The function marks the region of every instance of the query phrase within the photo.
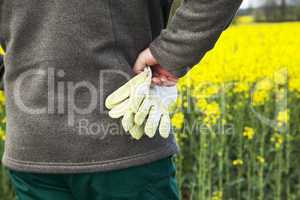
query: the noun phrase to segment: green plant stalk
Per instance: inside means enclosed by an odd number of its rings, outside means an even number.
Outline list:
[[[177,177],[176,175],[178,184],[179,192],[179,196],[182,197],[183,180],[183,166],[182,168],[183,164],[183,155],[176,157],[176,161],[177,165],[176,164],[177,171],[176,169]],[[184,129],[182,134],[185,134]],[[180,134],[178,131],[177,134]],[[181,138],[177,139],[180,140],[180,139]],[[178,135],[177,137],[179,137]],[[180,143],[179,144],[180,146]]]
[[[285,174],[287,174],[288,180],[286,182],[286,186],[284,187],[286,187],[285,191],[286,189],[286,198],[289,200],[290,198],[290,179],[289,175],[290,173],[290,150],[291,152],[290,138],[289,138],[290,136],[288,132],[286,135],[288,139],[286,142],[285,155],[286,153],[285,158],[286,156],[285,164],[286,162]]]
[[[228,164],[224,167],[227,167],[225,168],[226,172],[225,183],[228,183],[230,180],[230,174],[231,176],[230,169],[230,165]],[[230,161],[229,156],[229,150],[227,146],[226,148],[225,157],[224,161],[225,159],[227,162],[228,163],[229,159]]]
[[[283,167],[282,158],[282,147],[278,152],[276,156],[277,168],[278,166],[276,176],[276,194],[275,199],[278,200],[282,200],[281,196],[282,190],[282,170],[283,172],[282,167]]]
[[[223,185],[224,167],[224,163],[225,157],[223,158],[226,145],[225,125],[224,123],[223,125],[223,120],[225,120],[226,108],[226,85],[224,84],[222,84],[221,101],[221,117],[220,121],[221,127],[221,131],[220,135],[221,139],[220,145],[218,145],[217,153],[218,163],[218,176],[219,174],[218,181],[218,189],[219,191],[223,191]]]
[[[264,164],[260,163],[257,164],[259,164],[258,173],[259,181],[258,179],[259,192],[258,196],[258,200],[264,200],[265,196],[264,195],[265,190],[264,177]],[[262,126],[262,130],[260,135],[259,144],[259,155],[263,157],[264,159],[265,155],[265,150],[266,146],[265,145],[265,139],[268,132],[268,128],[264,123]],[[268,104],[266,105],[268,106],[264,106],[264,113],[268,114],[268,116],[271,116],[271,114],[269,110],[267,109],[272,106]]]
[[[208,160],[209,162],[207,163],[208,167],[207,178],[207,191],[208,199],[210,199],[212,198],[212,194],[213,190],[212,187],[212,173],[213,167],[212,169],[213,157],[215,156],[215,152],[213,150],[215,146],[214,147],[215,142],[215,138],[219,136],[212,128],[208,138],[209,139],[208,154]],[[216,149],[216,153],[218,151],[217,147]]]
[[[259,188],[259,192],[258,199],[260,200],[264,200],[264,165],[262,163],[258,163],[259,165],[259,170],[258,175],[259,179],[258,184]],[[260,144],[259,155],[263,157],[264,157],[264,150],[265,146],[264,148],[265,140],[265,131],[262,131],[262,135],[260,140]]]
[[[200,137],[200,144],[199,149],[200,147],[200,152],[199,167],[199,175],[200,177],[198,183],[199,181],[199,200],[204,200],[206,199],[205,186],[206,165],[206,150],[205,146],[206,142],[205,137],[206,137],[206,133],[201,133],[199,139]]]
[[[242,159],[243,157],[243,151],[244,147],[243,138],[243,129],[244,125],[243,122],[239,121],[239,123],[237,123],[237,130],[239,130],[240,131],[238,137],[238,150],[237,154],[239,159]],[[241,187],[241,182],[239,181],[237,187],[237,199],[242,199]],[[239,167],[238,168],[238,180],[242,180],[241,179],[243,175],[242,172],[242,166],[241,166]],[[238,112],[238,114],[237,119],[240,120],[244,119],[244,114],[240,112]]]
[[[189,134],[192,140],[191,139],[191,143],[189,147],[190,147],[189,150],[190,154],[193,155],[194,153],[193,151],[195,143],[194,138],[195,137],[193,133],[191,133]],[[191,189],[190,190],[191,194],[190,195],[191,200],[193,200],[193,198],[195,191],[196,183],[195,185],[195,181],[193,178],[192,181],[190,184]]]

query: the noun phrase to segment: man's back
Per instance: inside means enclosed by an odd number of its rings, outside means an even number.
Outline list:
[[[2,14],[1,35],[6,43],[6,53],[4,58],[5,70],[4,80],[7,99],[7,137],[3,161],[4,165],[20,170],[42,172],[81,172],[116,169],[146,163],[173,154],[178,151],[172,134],[166,141],[158,136],[153,139],[146,138],[136,141],[123,131],[118,120],[109,119],[103,104],[105,97],[133,75],[132,67],[137,56],[160,33],[165,21],[160,0],[136,0],[132,1],[122,0],[91,0],[87,1],[77,0],[66,1],[12,0],[4,0],[2,4]]]

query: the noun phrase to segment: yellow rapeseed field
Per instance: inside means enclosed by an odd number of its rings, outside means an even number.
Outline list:
[[[204,83],[221,83],[235,81],[239,82],[237,90],[246,90],[250,88],[245,86],[267,78],[273,79],[282,77],[273,77],[280,74],[279,72],[283,70],[288,72],[289,84],[289,89],[300,92],[300,58],[299,54],[300,46],[300,23],[283,23],[281,24],[266,24],[246,25],[234,26],[224,33],[216,45],[213,51],[209,52],[199,65],[195,66],[186,78],[181,81],[180,85],[184,85],[186,80],[191,79],[191,83],[197,87]]]
[[[265,200],[300,199],[299,185],[300,175],[299,177],[300,152],[297,148],[300,144],[300,107],[299,103],[300,97],[300,23],[290,23],[256,24],[246,19],[247,23],[233,26],[224,32],[213,50],[179,82],[178,87],[181,92],[172,121],[176,131],[182,154],[178,159],[179,182],[184,199],[208,200],[233,199]]]
[[[205,58],[188,73],[185,77],[181,79],[178,86],[182,92],[188,88],[191,96],[197,100],[196,104],[200,109],[209,111],[218,118],[220,115],[220,111],[216,102],[208,103],[206,99],[220,92],[222,86],[231,86],[226,92],[237,94],[242,94],[251,95],[251,102],[253,106],[263,105],[270,98],[269,93],[274,90],[274,85],[283,85],[287,84],[287,89],[296,96],[300,97],[300,58],[299,54],[300,46],[300,39],[297,37],[300,33],[300,23],[284,23],[280,24],[255,24],[234,26],[223,34],[213,50],[207,54]],[[175,113],[173,120],[174,127],[182,127],[183,121],[182,113]],[[182,99],[178,99],[178,106],[187,105],[187,102],[182,102]]]

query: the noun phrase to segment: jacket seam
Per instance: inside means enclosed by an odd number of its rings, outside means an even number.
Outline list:
[[[175,144],[169,144],[157,150],[153,150],[153,151],[141,154],[137,154],[133,156],[130,156],[122,158],[111,160],[92,162],[94,161],[88,162],[79,162],[75,163],[67,162],[69,163],[51,162],[35,162],[18,160],[8,157],[4,157],[6,160],[21,164],[27,164],[33,166],[46,166],[44,165],[51,166],[75,166],[73,165],[80,166],[94,165],[98,165],[100,164],[104,166],[107,165],[111,165],[115,162],[125,161],[130,160],[134,160],[143,157],[151,156],[152,155],[161,153],[167,151],[168,148],[172,148],[172,145],[177,145]]]

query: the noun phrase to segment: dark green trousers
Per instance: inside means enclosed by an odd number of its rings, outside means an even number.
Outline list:
[[[170,156],[169,158],[141,166],[107,172],[101,172],[73,174],[52,174],[30,173],[11,170],[8,170],[17,194],[18,200],[179,200],[177,185],[175,177],[175,166]]]

